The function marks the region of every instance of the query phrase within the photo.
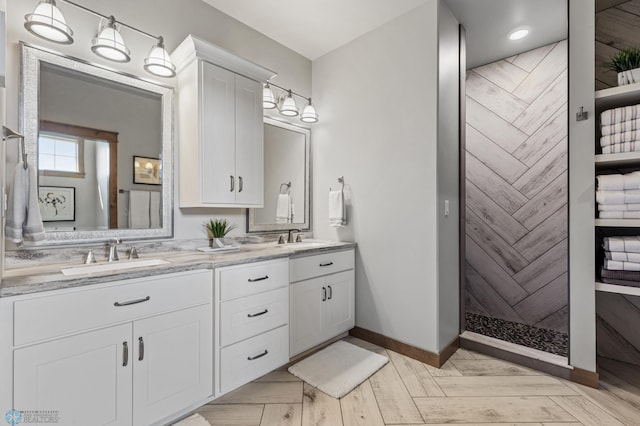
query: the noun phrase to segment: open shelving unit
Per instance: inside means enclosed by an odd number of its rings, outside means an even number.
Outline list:
[[[598,118],[603,111],[613,108],[630,105],[640,104],[640,83],[621,86],[600,90],[595,92],[595,102],[596,114]],[[635,169],[640,170],[640,152],[630,152],[626,153],[606,154],[596,154],[594,161],[596,170],[617,169],[615,168]],[[595,291],[614,293],[635,296],[640,296],[640,287],[634,287],[630,286],[609,284],[595,281]],[[622,228],[640,228],[640,220],[640,219],[603,219],[595,218],[595,227]],[[596,143],[599,147],[599,126],[596,126]],[[640,235],[640,229],[637,234]]]

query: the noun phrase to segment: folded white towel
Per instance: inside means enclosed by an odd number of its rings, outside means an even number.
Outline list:
[[[636,203],[632,204],[598,204],[598,210],[601,211],[640,211],[640,203]]]
[[[640,152],[640,140],[634,140],[634,141],[618,143],[613,144],[602,147],[602,153],[605,154],[619,153],[632,152]]]
[[[282,194],[278,194],[276,209],[276,223],[280,224],[284,224],[291,223],[292,215],[292,207],[291,196],[288,194]]]
[[[613,190],[636,189],[640,189],[640,172],[631,172],[633,173],[621,174],[597,175],[598,190]]]
[[[36,170],[29,163],[26,170],[21,162],[16,165],[14,173],[13,180],[9,186],[7,213],[5,230],[6,236],[10,241],[18,243],[23,242],[36,243],[45,240],[45,232],[41,217],[38,193]]]
[[[130,190],[129,195],[129,228],[134,229],[145,229],[150,227],[150,191]]]
[[[605,251],[605,258],[610,260],[621,261],[627,262],[640,263],[640,253],[632,253],[613,251]]]
[[[640,211],[599,211],[599,218],[604,219],[640,219]]]
[[[601,135],[603,136],[610,135],[618,133],[623,133],[635,130],[640,130],[640,118],[635,120],[630,120],[601,126]]]
[[[601,125],[609,125],[633,120],[640,119],[640,105],[632,105],[630,106],[621,107],[603,111],[601,114]]]
[[[161,228],[161,193],[158,191],[150,191],[149,222],[150,228]]]
[[[613,191],[598,190],[596,193],[596,201],[600,204],[631,204],[640,203],[640,190],[631,190]]]
[[[610,260],[605,259],[604,264],[604,268],[609,270],[632,271],[640,271],[640,263],[627,262]]]
[[[329,225],[333,227],[341,227],[346,225],[346,219],[344,199],[344,194],[342,190],[338,190],[334,191],[329,191]]]
[[[633,130],[628,132],[620,133],[616,133],[609,135],[605,135],[600,138],[600,144],[602,147],[614,144],[619,144],[633,142],[638,142],[640,138],[640,132]]]
[[[636,236],[630,236],[626,237],[603,237],[603,245],[606,250],[619,252],[634,253],[640,253],[640,237]]]

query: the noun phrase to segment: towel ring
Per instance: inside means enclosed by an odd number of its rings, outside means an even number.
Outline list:
[[[344,191],[345,182],[344,181],[344,176],[338,177],[338,184],[339,182],[342,186],[341,185],[341,190]],[[330,186],[329,191],[332,191],[332,189]]]
[[[292,182],[287,182],[289,183],[282,183],[280,186],[279,193],[282,194],[290,193],[291,183]],[[285,186],[285,191],[287,192],[283,192],[283,186]]]

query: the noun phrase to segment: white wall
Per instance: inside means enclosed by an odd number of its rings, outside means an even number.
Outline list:
[[[438,79],[438,116],[437,173],[438,184],[437,213],[438,247],[437,251],[438,277],[438,328],[439,332],[438,349],[442,351],[460,332],[459,315],[460,280],[459,275],[460,256],[459,251],[459,213],[460,209],[459,182],[459,158],[460,154],[459,137],[459,106],[460,98],[459,87],[460,81],[459,26],[457,21],[445,4],[440,0],[438,11],[438,30],[439,36],[438,59],[439,72]],[[444,211],[446,200],[449,205],[449,214],[445,218]]]
[[[356,277],[356,325],[432,352],[439,352],[438,317],[438,239],[437,199],[438,115],[438,0],[431,1],[313,62],[313,100],[322,107],[322,120],[314,128],[312,148],[314,235],[320,239],[357,240]],[[336,178],[343,175],[345,179],[348,202],[348,225],[340,230],[327,225],[327,190],[338,185]],[[454,306],[441,306],[442,310],[457,309],[457,299]]]
[[[106,15],[113,14],[118,19],[153,34],[164,36],[166,48],[170,52],[190,33],[209,41],[236,54],[277,72],[274,82],[302,94],[311,94],[311,62],[307,59],[252,29],[209,6],[200,0],[112,0],[108,2],[97,0],[83,0],[81,4]],[[75,43],[69,46],[56,45],[35,37],[23,28],[24,15],[32,12],[38,1],[7,0],[7,50],[7,121],[11,127],[17,128],[18,115],[19,59],[18,41],[23,40],[30,43],[136,75],[167,85],[175,85],[175,79],[158,79],[146,73],[142,68],[144,58],[154,42],[150,39],[125,29],[121,33],[132,52],[132,61],[128,64],[117,64],[103,60],[92,53],[89,48],[98,26],[98,18],[62,2],[58,4],[74,33]],[[210,217],[225,217],[239,225],[239,229],[232,232],[231,236],[245,234],[245,209],[198,209],[182,210],[178,208],[177,162],[173,162],[175,166],[174,193],[174,238],[206,238],[201,229],[203,221]],[[179,143],[176,136],[176,150]]]

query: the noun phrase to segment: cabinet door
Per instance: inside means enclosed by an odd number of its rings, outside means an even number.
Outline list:
[[[354,311],[354,271],[351,270],[331,275],[326,277],[326,285],[328,295],[324,310],[324,322],[325,328],[324,333],[324,340],[334,337],[354,327],[355,316]]]
[[[59,415],[59,420],[56,424],[68,426],[105,425],[130,425],[132,421],[131,385],[132,373],[131,324],[125,324],[15,350],[14,355],[14,409],[21,411],[56,411]]]
[[[201,131],[200,158],[191,159],[194,163],[199,162],[202,172],[201,182],[191,182],[195,185],[200,185],[202,204],[235,204],[235,195],[238,182],[236,178],[235,165],[235,88],[234,73],[205,62],[201,62],[201,76],[200,113]],[[186,163],[183,158],[180,163],[184,166]]]
[[[134,425],[151,424],[212,395],[213,391],[212,381],[213,377],[212,368],[213,363],[212,352],[212,303],[134,322],[133,333],[133,360],[134,368],[133,387]]]
[[[263,195],[264,165],[263,152],[263,125],[262,84],[236,74],[235,78],[236,98],[236,172],[238,183],[236,197],[236,203],[240,205],[248,205],[256,207],[263,207]]]
[[[322,317],[323,319],[324,278],[315,278],[290,285],[290,355],[293,356],[322,342],[323,340],[323,334]]]

